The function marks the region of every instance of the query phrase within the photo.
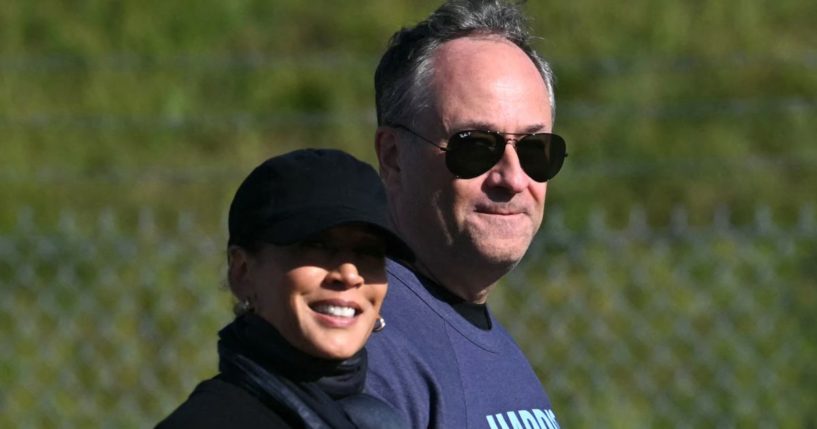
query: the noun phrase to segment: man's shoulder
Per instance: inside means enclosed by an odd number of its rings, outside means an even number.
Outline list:
[[[408,286],[421,285],[419,278],[413,269],[403,263],[390,259],[386,259],[386,271],[389,282],[396,282]]]
[[[447,350],[450,346],[446,331],[446,321],[434,307],[435,303],[417,276],[407,267],[396,262],[389,261],[387,268],[389,277],[389,289],[380,312],[386,323],[385,329],[370,336],[366,346],[369,356],[369,373],[378,373],[387,378],[427,378],[432,372],[431,367],[441,357],[434,352]],[[450,352],[441,354],[448,357]],[[395,369],[399,369],[399,374],[395,374]]]
[[[387,324],[385,330],[370,337],[370,343],[375,343],[375,347],[384,346],[395,349],[418,349],[419,355],[425,355],[428,348],[438,349],[449,343],[448,327],[457,316],[451,306],[433,295],[418,275],[409,268],[396,262],[390,261],[387,268],[389,288],[381,309],[381,314]]]
[[[408,267],[394,261],[388,260],[387,265],[387,277],[389,288],[383,304],[383,311],[387,324],[392,323],[399,324],[405,320],[413,324],[417,321],[415,316],[422,313],[429,313],[421,320],[429,322],[429,316],[436,312],[434,308],[435,304],[433,297],[426,289],[419,277]]]

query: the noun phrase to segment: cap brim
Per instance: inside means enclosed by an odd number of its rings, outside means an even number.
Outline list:
[[[350,224],[363,224],[375,228],[385,239],[387,256],[394,258],[411,262],[415,257],[413,252],[403,240],[395,233],[387,222],[361,210],[347,207],[335,207],[330,210],[320,209],[301,211],[295,216],[276,221],[274,227],[270,231],[269,238],[265,240],[273,244],[282,245],[290,245],[309,238],[327,229],[338,226]]]

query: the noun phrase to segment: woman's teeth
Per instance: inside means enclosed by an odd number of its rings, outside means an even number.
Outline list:
[[[315,311],[320,313],[338,317],[342,317],[349,318],[354,317],[355,313],[355,308],[349,307],[323,304],[315,307]]]

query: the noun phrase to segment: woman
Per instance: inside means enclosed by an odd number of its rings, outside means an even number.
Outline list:
[[[407,427],[390,406],[361,392],[365,381],[366,363],[365,343],[372,332],[386,326],[378,314],[386,292],[385,256],[411,260],[411,252],[391,229],[386,220],[385,195],[375,169],[341,151],[306,149],[271,158],[256,168],[241,184],[231,204],[229,214],[228,283],[237,300],[236,319],[219,332],[219,375],[199,384],[187,400],[157,427],[161,429],[222,427],[397,428]]]

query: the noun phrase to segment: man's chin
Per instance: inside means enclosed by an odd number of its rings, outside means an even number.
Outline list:
[[[496,245],[491,245],[491,243],[482,243],[481,245],[477,245],[475,249],[481,264],[494,267],[496,269],[507,272],[513,269],[525,255],[527,249],[527,245],[516,244],[509,246],[507,245],[503,246],[501,242]]]

